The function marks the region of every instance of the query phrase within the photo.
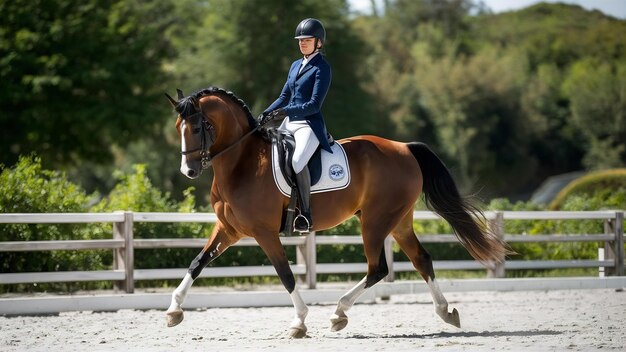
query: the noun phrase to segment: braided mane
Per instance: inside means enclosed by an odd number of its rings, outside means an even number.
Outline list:
[[[247,117],[250,128],[253,129],[257,126],[258,122],[253,116],[249,108],[242,99],[238,98],[232,91],[228,91],[222,88],[216,87],[209,87],[192,94],[191,95],[180,100],[176,108],[176,111],[183,116],[188,116],[195,112],[194,101],[198,101],[203,97],[216,94],[217,93],[227,97],[232,102],[239,106],[245,113]]]

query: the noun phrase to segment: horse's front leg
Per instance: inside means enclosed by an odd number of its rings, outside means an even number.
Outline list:
[[[308,308],[302,298],[296,286],[294,276],[290,267],[283,247],[277,234],[268,234],[266,235],[257,235],[256,239],[260,246],[266,254],[273,265],[282,283],[289,293],[295,309],[295,316],[290,326],[290,331],[289,335],[294,338],[301,338],[306,337],[307,328],[304,322],[308,312]]]
[[[182,281],[173,293],[171,303],[166,312],[167,318],[167,323],[168,327],[172,327],[178,325],[184,318],[181,306],[185,299],[188,290],[192,285],[194,281],[208,264],[215,259],[233,243],[232,237],[228,236],[223,227],[218,221],[214,229],[210,239],[203,249],[191,263],[188,272]]]

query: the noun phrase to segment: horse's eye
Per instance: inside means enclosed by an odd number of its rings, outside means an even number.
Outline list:
[[[193,134],[199,134],[201,132],[201,128],[195,128],[192,130]]]

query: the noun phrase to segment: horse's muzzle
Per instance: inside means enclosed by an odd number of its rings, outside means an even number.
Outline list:
[[[198,162],[187,162],[183,160],[183,162],[181,162],[180,172],[184,175],[191,179],[195,179],[199,177],[201,173],[200,163]]]
[[[190,169],[188,170],[187,171],[186,176],[192,179],[193,179],[197,178],[199,173],[197,171]]]

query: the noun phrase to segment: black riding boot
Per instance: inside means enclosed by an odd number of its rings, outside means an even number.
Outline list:
[[[294,230],[298,232],[307,233],[310,231],[313,226],[311,218],[310,205],[310,193],[311,181],[308,166],[306,166],[300,173],[296,174],[296,181],[300,199],[300,213],[294,221]]]

